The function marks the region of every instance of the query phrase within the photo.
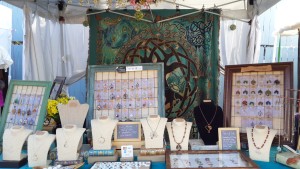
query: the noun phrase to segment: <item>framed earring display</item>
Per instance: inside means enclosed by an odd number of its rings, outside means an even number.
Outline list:
[[[89,66],[88,71],[89,80],[88,83],[88,102],[90,106],[86,123],[90,127],[90,120],[96,118],[103,116],[108,116],[113,119],[117,119],[120,121],[138,121],[141,119],[153,114],[158,114],[164,118],[164,80],[163,63],[144,63],[142,64],[117,65]]]
[[[49,98],[53,100],[57,99],[57,98],[61,92],[66,79],[66,77],[56,76],[56,77],[53,82],[51,89],[50,95]]]
[[[293,80],[293,62],[285,62],[283,63],[251,64],[252,65],[233,65],[225,66],[224,107],[225,119],[224,123],[225,127],[234,127],[239,128],[241,135],[241,142],[247,142],[246,132],[246,128],[251,128],[257,125],[265,125],[276,130],[282,141],[291,143],[292,139],[293,120],[294,114],[285,110],[289,110],[289,105],[284,105],[284,98],[290,98],[289,93],[285,90],[292,88]],[[279,136],[274,140],[278,140]]]
[[[23,126],[28,129],[30,129],[34,131],[42,129],[44,120],[46,115],[46,108],[52,84],[52,82],[40,81],[22,81],[12,80],[9,85],[1,120],[0,125],[0,140],[2,140],[3,133],[6,128],[10,128],[15,125]]]
[[[189,150],[183,151],[172,151],[168,150],[167,152],[166,150],[166,168],[168,169],[187,168],[193,169],[204,168],[218,168],[233,169],[231,168],[238,169],[257,169],[259,168],[250,158],[245,155],[239,150],[224,150],[220,151],[218,150],[200,151],[202,150],[196,151],[187,151]]]

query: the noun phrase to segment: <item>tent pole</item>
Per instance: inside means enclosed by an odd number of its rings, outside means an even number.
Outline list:
[[[159,23],[171,20],[179,18],[190,15],[197,13],[203,12],[201,11],[196,11],[194,12],[190,12],[192,13],[185,14],[178,16],[177,16],[170,18],[158,21],[155,23]]]
[[[137,19],[133,16],[129,15],[117,12],[108,10],[108,12],[120,15],[125,16],[127,17]],[[146,22],[154,23],[152,21],[145,19],[139,19]]]
[[[178,4],[178,5],[190,8],[198,10],[203,10],[198,8],[197,8],[182,4],[177,3],[173,1],[165,0],[164,0],[165,2],[173,4]],[[238,0],[234,1],[222,4],[221,4],[210,8],[217,8],[223,6],[224,6],[235,3],[241,1],[245,1],[243,0]],[[209,7],[208,9],[210,9]],[[203,5],[204,7],[204,4]]]
[[[227,16],[213,12],[209,11],[205,11],[203,12],[209,13],[215,15],[217,15],[224,18],[227,18],[240,21],[242,22],[249,23],[249,21],[244,20],[232,17]]]
[[[300,81],[299,83],[300,75],[300,29],[298,29],[298,60],[297,58],[298,62],[297,64],[298,66],[298,71],[297,69],[298,77],[298,83],[297,81],[298,85],[297,98],[298,100],[299,98],[297,105],[297,110],[296,112],[300,113],[300,100],[299,102],[300,98]]]
[[[86,14],[87,16],[92,15],[98,14],[106,12],[106,10],[103,10],[101,11],[89,13]]]
[[[151,7],[150,6],[149,4],[148,6],[151,14],[153,24],[155,20],[154,19]]]
[[[207,10],[211,9],[216,8],[230,4],[235,3],[240,1],[242,0],[238,0],[236,1],[235,1],[227,3],[212,7],[213,8],[201,9],[200,9],[186,5],[177,3],[176,4],[181,6],[197,10],[202,12],[203,11],[207,13],[208,13],[220,16],[221,17],[228,18],[241,21],[242,22],[249,23],[249,22],[244,20],[232,17],[226,16],[222,14],[215,13]],[[163,1],[169,3],[174,4],[174,2],[167,0],[165,0]]]

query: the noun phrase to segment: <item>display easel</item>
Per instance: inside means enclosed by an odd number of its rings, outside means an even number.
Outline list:
[[[118,122],[118,123],[114,131],[114,141],[112,141],[112,146],[115,146],[117,149],[120,156],[121,154],[121,150],[122,146],[126,146],[131,145],[133,146],[133,151],[134,155],[137,155],[141,147],[145,145],[145,141],[141,139],[141,123],[139,122]]]

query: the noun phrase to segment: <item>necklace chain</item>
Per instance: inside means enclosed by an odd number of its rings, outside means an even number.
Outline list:
[[[181,150],[182,148],[181,144],[183,143],[186,133],[187,127],[187,123],[185,120],[185,128],[183,136],[181,142],[177,142],[174,135],[173,124],[173,122],[171,122],[171,125],[172,135],[175,143],[177,144],[176,147],[177,150]]]
[[[205,129],[206,129],[208,133],[210,133],[212,129],[213,129],[211,125],[216,115],[217,111],[217,105],[216,108],[214,115],[211,120],[210,123],[207,121],[206,117],[205,117],[200,105],[199,104],[199,108],[202,115],[207,124],[205,127]]]
[[[33,135],[34,139],[33,137],[34,145],[33,143],[34,148],[33,159],[33,161],[38,161],[39,157],[38,159],[39,155],[38,157],[38,151],[40,151],[40,149],[44,144],[44,142],[40,140],[40,144],[36,144],[38,143],[38,139],[36,135],[37,134]]]
[[[161,120],[161,119],[160,117],[157,125],[154,131],[153,130],[150,125],[147,118],[147,120],[146,120],[149,127],[151,131],[150,138],[151,136],[151,139],[158,137],[157,132],[156,132]]]
[[[269,136],[270,130],[269,126],[268,128],[268,132],[266,137],[262,145],[259,147],[256,145],[253,135],[254,127],[252,127],[251,134],[252,139],[251,137],[254,146],[258,149],[262,149],[264,146]]]
[[[63,130],[62,133],[64,138],[64,142],[63,146],[64,148],[68,148],[70,146],[68,144],[70,143],[68,143],[70,139],[70,136],[66,136],[69,134],[67,132]]]

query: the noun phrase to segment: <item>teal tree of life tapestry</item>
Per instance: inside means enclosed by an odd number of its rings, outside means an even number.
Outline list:
[[[165,84],[165,113],[167,118],[172,119],[178,117],[182,117],[188,119],[192,118],[193,108],[198,105],[202,99],[211,99],[217,102],[219,70],[218,72],[219,56],[218,42],[219,32],[219,16],[209,14],[202,12],[175,19],[160,23],[150,23],[107,12],[95,15],[90,15],[89,19],[90,27],[90,38],[89,65],[96,65],[122,64],[137,63],[153,63],[164,62]],[[187,12],[183,10],[178,11],[172,10],[152,10],[156,21]]]

